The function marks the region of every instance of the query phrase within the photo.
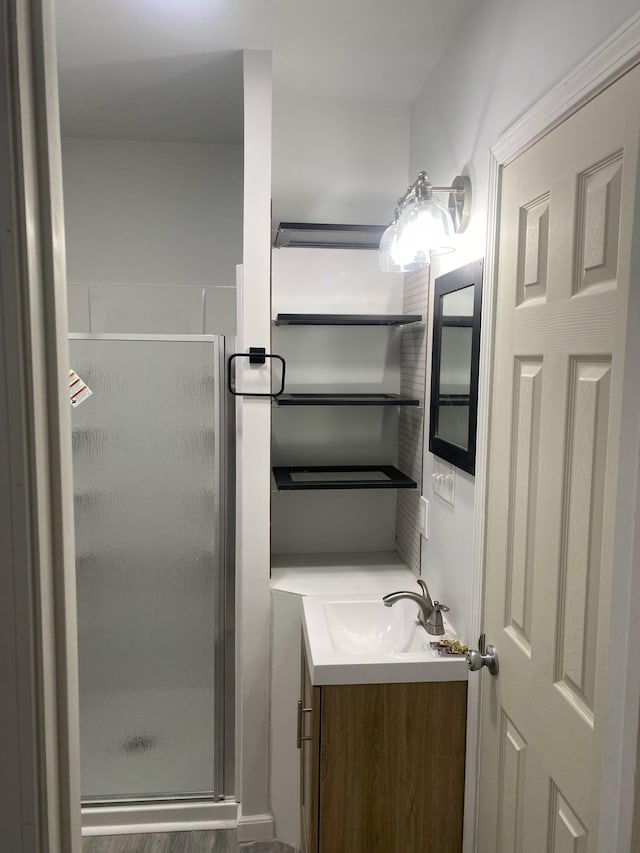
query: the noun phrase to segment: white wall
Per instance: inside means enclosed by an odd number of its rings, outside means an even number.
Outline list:
[[[474,192],[472,218],[467,232],[458,238],[458,252],[433,262],[432,277],[485,254],[489,150],[504,130],[623,22],[640,9],[639,0],[618,0],[614,3],[604,3],[600,0],[566,0],[562,4],[551,0],[485,0],[465,20],[456,39],[444,55],[413,106],[411,117],[411,175],[426,167],[435,184],[444,184],[463,171],[471,176]],[[452,621],[467,640],[476,640],[466,633],[470,609],[474,507],[474,479],[457,470],[454,507],[449,506],[431,492],[432,455],[425,453],[425,493],[431,504],[431,537],[423,550],[423,569],[434,596],[452,606]]]
[[[71,331],[162,333],[235,333],[235,265],[242,260],[242,195],[243,177],[242,146],[230,145],[64,138],[63,161],[70,319]]]
[[[242,259],[242,146],[226,145],[64,138],[63,158],[68,277],[71,284],[97,283],[151,285],[162,284],[235,285],[235,267]]]
[[[344,99],[311,98],[277,90],[274,94],[273,175],[273,220],[276,226],[280,221],[385,224],[391,220],[396,198],[406,189],[409,146],[409,106],[404,104],[356,102]]]
[[[236,575],[236,696],[237,749],[236,754],[237,791],[242,805],[238,841],[270,839],[273,831],[269,793],[269,725],[270,609],[269,586],[270,564],[270,398],[240,397],[236,401],[237,428]],[[249,346],[270,348],[270,284],[271,94],[272,90],[271,53],[262,51],[244,51],[244,119],[245,125],[244,168],[245,177],[243,227],[244,240],[243,261],[238,290],[238,351],[245,352]],[[236,381],[238,389],[264,393],[270,386],[269,367],[253,368],[241,359],[236,367]]]

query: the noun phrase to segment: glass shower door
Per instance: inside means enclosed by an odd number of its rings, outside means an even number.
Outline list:
[[[94,394],[72,411],[79,641],[81,737],[81,782],[83,799],[105,801],[222,794],[224,734],[225,493],[222,365],[222,338],[163,339],[126,336],[87,338],[75,335],[70,342],[70,364]]]

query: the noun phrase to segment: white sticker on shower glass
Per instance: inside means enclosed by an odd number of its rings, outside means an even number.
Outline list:
[[[93,394],[91,390],[72,368],[69,373],[70,402],[73,407],[77,406]]]

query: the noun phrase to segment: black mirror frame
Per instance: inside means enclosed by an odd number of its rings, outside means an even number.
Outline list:
[[[431,380],[429,447],[430,452],[470,474],[475,476],[477,416],[482,293],[483,273],[484,260],[477,260],[435,279]],[[437,435],[440,394],[440,376],[442,331],[443,325],[472,325],[472,337],[469,412],[469,430],[467,450],[445,440]],[[451,322],[443,324],[441,296],[470,286],[474,286],[474,304],[473,317],[463,323],[461,318],[451,318]]]

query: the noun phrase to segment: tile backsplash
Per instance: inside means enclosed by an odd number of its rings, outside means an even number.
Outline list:
[[[415,480],[418,485],[417,490],[398,490],[396,509],[396,547],[401,557],[416,575],[420,575],[422,541],[419,527],[419,503],[422,490],[422,479],[424,432],[424,412],[426,388],[426,359],[429,269],[405,274],[403,300],[403,312],[409,314],[419,314],[423,316],[423,323],[405,326],[402,330],[400,384],[401,394],[420,399],[420,408],[402,407],[399,413],[399,440],[398,461],[400,469]]]

